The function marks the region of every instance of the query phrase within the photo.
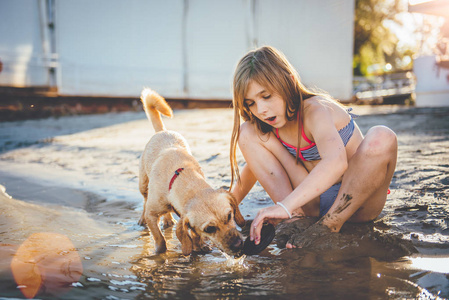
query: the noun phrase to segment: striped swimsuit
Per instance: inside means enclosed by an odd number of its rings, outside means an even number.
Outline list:
[[[302,128],[302,136],[305,141],[309,143],[309,145],[305,147],[299,149],[299,157],[304,161],[309,161],[320,160],[321,158],[317,148],[316,144],[308,139],[304,132],[304,128]],[[354,121],[351,115],[351,121],[343,128],[338,131],[343,142],[345,146],[346,146],[352,136],[354,129]],[[282,141],[278,134],[278,130],[276,127],[276,135],[279,140],[283,145],[290,153],[296,157],[297,148]]]
[[[328,212],[330,208],[333,204],[338,194],[339,190],[341,186],[341,182],[340,182],[330,187],[327,191],[320,195],[320,217],[324,216]],[[320,160],[321,158],[317,148],[316,144],[308,139],[304,132],[304,128],[302,128],[302,136],[309,145],[305,147],[299,149],[299,157],[304,161],[309,161]],[[343,128],[338,131],[339,134],[345,146],[346,146],[353,134],[355,126],[353,118],[358,116],[349,112],[353,109],[350,107],[347,111],[351,118],[349,123]],[[297,148],[282,141],[279,136],[278,129],[276,129],[276,136],[282,144],[292,155],[296,157]]]

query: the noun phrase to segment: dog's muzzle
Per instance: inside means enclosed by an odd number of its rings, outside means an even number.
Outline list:
[[[243,245],[244,243],[242,239],[238,236],[236,236],[232,240],[231,239],[230,250],[234,252],[238,252],[242,250],[243,249]]]

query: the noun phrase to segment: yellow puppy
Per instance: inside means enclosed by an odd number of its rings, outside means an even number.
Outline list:
[[[175,212],[180,218],[176,231],[177,236],[182,245],[182,251],[184,255],[188,255],[193,251],[202,251],[208,249],[203,244],[205,237],[210,240],[220,249],[227,254],[235,255],[241,252],[243,245],[242,236],[236,228],[236,223],[243,227],[245,221],[239,210],[237,201],[230,193],[224,190],[215,190],[206,182],[199,164],[191,154],[189,147],[186,141],[179,133],[166,130],[159,114],[172,117],[172,111],[170,107],[162,97],[150,89],[143,89],[141,99],[148,118],[152,123],[156,132],[146,146],[140,160],[139,188],[144,198],[144,209],[139,224],[146,224],[150,230],[155,241],[157,253],[166,252],[166,242],[159,227],[160,216],[164,216],[164,225],[168,226],[174,223],[171,212]]]

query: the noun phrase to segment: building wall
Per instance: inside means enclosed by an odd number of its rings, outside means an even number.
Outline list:
[[[449,106],[449,69],[438,66],[436,56],[421,56],[415,58],[413,70],[417,80],[415,91],[416,97],[416,106],[421,107],[434,107]]]
[[[3,69],[0,75],[0,85],[24,87],[22,86],[44,86],[49,84],[48,71],[43,62],[44,53],[41,36],[39,15],[40,11],[38,1],[18,0],[0,0],[0,59],[3,64]]]
[[[50,44],[46,49],[54,47],[56,66],[54,81],[61,95],[137,96],[144,85],[152,87],[167,98],[230,99],[232,78],[235,66],[240,58],[249,50],[256,46],[271,45],[283,51],[298,70],[306,85],[318,87],[343,100],[350,99],[352,90],[352,57],[354,0],[322,0],[318,1],[296,0],[181,0],[159,1],[137,0],[76,0],[2,0],[0,12],[0,58],[6,67],[0,75],[0,85],[25,86],[48,85],[52,82],[48,74],[48,54],[42,45]],[[52,17],[48,12],[52,6],[54,13],[54,30],[39,25],[42,18],[46,21]],[[26,68],[19,61],[28,58]],[[47,8],[42,16],[42,5]],[[13,33],[4,26],[13,28]],[[36,68],[31,67],[34,59]]]

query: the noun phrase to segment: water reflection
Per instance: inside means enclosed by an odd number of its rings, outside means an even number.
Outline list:
[[[411,264],[411,268],[420,269],[436,272],[443,273],[449,273],[449,257],[411,257],[410,260]]]
[[[145,297],[161,297],[184,298],[189,297],[218,299],[258,296],[285,297],[301,295],[308,299],[325,297],[347,299],[349,295],[362,298],[372,295],[370,289],[371,275],[371,263],[369,258],[335,262],[323,262],[316,253],[308,253],[297,251],[285,251],[277,257],[269,252],[278,250],[272,247],[260,255],[247,257],[244,263],[244,267],[240,264],[230,266],[227,260],[217,251],[204,255],[196,255],[185,257],[176,252],[169,252],[163,255],[143,257],[134,263],[133,270],[140,281],[146,283]]]
[[[357,249],[362,250],[359,245],[350,251],[314,251],[299,249],[290,250],[278,248],[274,243],[258,255],[249,256],[238,262],[232,262],[216,249],[204,255],[183,256],[175,238],[171,240],[168,232],[167,240],[171,245],[167,253],[160,255],[154,255],[153,243],[150,236],[143,236],[145,244],[141,257],[134,261],[131,269],[139,281],[144,284],[140,297],[157,298],[168,297],[174,299],[204,298],[209,299],[236,299],[256,297],[290,299],[296,298],[307,299],[400,299],[407,298],[414,299],[427,296],[439,291],[429,291],[413,281],[413,275],[417,271],[398,268],[392,263],[385,262],[382,258],[367,257],[363,252],[357,253]],[[399,261],[397,256],[394,261],[403,264]]]
[[[219,251],[215,249],[207,254],[194,254],[190,256],[182,256],[179,244],[176,239],[170,239],[171,233],[165,231],[169,251],[160,255],[152,255],[154,248],[151,236],[145,235],[141,237],[145,242],[141,257],[135,261],[132,270],[142,283],[147,284],[142,296],[155,298],[164,297],[183,299],[195,297],[220,299],[225,298],[235,298],[243,295],[247,296],[254,295],[271,295],[282,289],[281,284],[277,281],[280,275],[274,265],[277,261],[268,257],[258,256],[242,258],[238,261],[226,257]]]
[[[442,267],[448,261],[434,256],[424,260],[411,257],[401,258],[403,252],[395,250],[398,245],[395,239],[378,235],[371,225],[364,229],[360,225],[344,234],[354,234],[349,244],[342,235],[335,250],[285,249],[274,242],[259,255],[249,256],[238,262],[231,262],[216,249],[205,255],[183,256],[174,228],[164,230],[169,251],[162,255],[155,255],[154,242],[146,229],[136,225],[139,213],[122,203],[101,201],[90,204],[92,214],[83,214],[65,209],[53,210],[2,198],[0,212],[2,236],[0,247],[0,297],[21,298],[20,290],[28,297],[49,297],[71,299],[147,299],[159,298],[182,299],[249,299],[261,297],[267,299],[405,299],[449,297],[448,273],[438,273],[436,268],[430,268],[430,262],[435,261]],[[84,268],[78,265],[79,257],[68,239],[61,235],[40,233],[17,247],[38,228],[42,230],[60,229],[76,246]],[[7,217],[13,212],[21,213],[16,219]],[[10,265],[15,272],[15,281],[9,273]],[[10,263],[15,254],[15,264]],[[411,261],[422,262],[419,266]],[[447,252],[447,247],[441,250]]]

